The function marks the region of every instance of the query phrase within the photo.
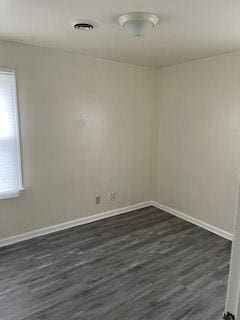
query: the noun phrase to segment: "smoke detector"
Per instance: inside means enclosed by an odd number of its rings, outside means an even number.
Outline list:
[[[95,22],[90,20],[77,20],[72,23],[72,25],[75,30],[84,31],[92,31],[97,28],[99,27],[98,23]]]

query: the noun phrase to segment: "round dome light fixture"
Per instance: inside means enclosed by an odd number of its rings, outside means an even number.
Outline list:
[[[72,23],[72,25],[75,30],[84,31],[92,31],[97,28],[99,27],[98,23],[95,22],[90,20],[77,20]]]
[[[157,25],[159,21],[159,17],[156,15],[151,13],[141,12],[132,12],[123,15],[119,17],[118,21],[122,28],[126,29],[126,31],[130,34],[135,37],[141,37],[146,33],[154,29],[156,25]]]

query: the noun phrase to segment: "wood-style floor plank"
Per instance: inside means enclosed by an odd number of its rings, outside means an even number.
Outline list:
[[[0,320],[96,320],[141,320],[145,319],[192,320],[221,320],[225,299],[231,247],[231,242],[155,208],[150,207],[144,209],[33,239],[0,249]]]

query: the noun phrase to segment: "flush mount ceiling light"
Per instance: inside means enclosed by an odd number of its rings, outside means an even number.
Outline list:
[[[146,33],[154,29],[154,27],[158,24],[159,20],[158,16],[154,14],[150,13],[142,12],[132,12],[123,15],[119,17],[119,23],[122,27],[123,28],[133,36],[136,37],[140,37],[144,35]]]
[[[90,20],[77,20],[79,21],[74,21],[72,24],[72,25],[75,30],[84,31],[92,31],[97,28],[99,27],[98,23],[95,22]]]

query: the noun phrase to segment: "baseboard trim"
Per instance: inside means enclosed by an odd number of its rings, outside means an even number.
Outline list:
[[[175,216],[187,221],[200,227],[209,231],[222,237],[232,241],[233,239],[233,234],[230,233],[224,230],[209,224],[203,221],[188,215],[175,209],[169,207],[159,203],[155,201],[151,201],[151,205],[159,209],[174,215]]]
[[[4,247],[9,245],[52,233],[63,230],[73,227],[85,224],[111,217],[129,212],[147,207],[152,206],[169,213],[182,219],[198,226],[222,237],[232,241],[233,237],[233,234],[195,218],[177,210],[164,205],[159,203],[155,201],[146,201],[139,203],[121,208],[116,209],[89,216],[69,221],[59,224],[35,230],[22,234],[6,238],[0,239],[0,247]]]
[[[151,201],[147,201],[125,207],[119,208],[112,210],[77,219],[59,224],[35,230],[22,234],[6,238],[0,239],[0,247],[4,247],[16,243],[31,239],[59,231],[73,227],[89,223],[111,217],[129,212],[147,207],[151,206]]]

